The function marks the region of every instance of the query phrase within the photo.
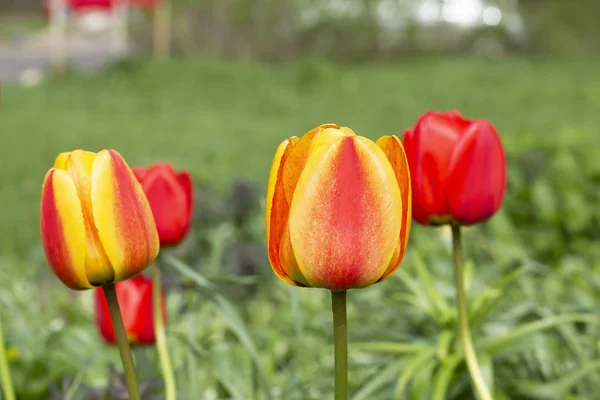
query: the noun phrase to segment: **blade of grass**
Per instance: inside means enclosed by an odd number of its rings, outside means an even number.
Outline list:
[[[518,389],[522,394],[538,399],[549,399],[566,398],[569,390],[588,374],[596,370],[600,369],[600,360],[595,360],[584,364],[584,365],[565,376],[553,382],[547,383],[540,383],[528,381],[518,381],[516,385]]]
[[[391,353],[398,354],[410,354],[422,351],[427,348],[432,346],[428,344],[424,343],[409,343],[387,342],[364,342],[360,343],[354,343],[352,346],[354,350],[370,351],[377,352]]]
[[[565,323],[578,322],[591,323],[596,324],[600,323],[600,317],[592,314],[566,314],[547,318],[522,325],[517,327],[509,332],[498,337],[487,338],[480,341],[478,347],[479,350],[493,354],[503,350],[513,342],[524,336],[534,334],[540,331],[554,327]]]
[[[433,381],[434,392],[432,398],[434,400],[445,400],[447,393],[453,374],[455,370],[460,364],[463,360],[463,357],[455,355],[448,357],[442,362],[441,366],[435,375]]]
[[[373,395],[382,388],[386,385],[391,383],[391,382],[398,373],[400,368],[400,364],[396,362],[392,362],[387,366],[377,373],[377,376],[369,381],[369,383],[365,385],[357,392],[353,398],[353,400],[370,400],[374,398]]]
[[[431,360],[435,355],[435,349],[427,349],[411,357],[405,365],[399,377],[396,385],[394,398],[398,400],[405,398],[405,392],[408,384],[413,376],[417,371],[419,367],[428,362],[433,361]]]

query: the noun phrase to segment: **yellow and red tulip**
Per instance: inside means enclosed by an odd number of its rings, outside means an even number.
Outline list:
[[[410,231],[411,215],[411,190],[409,168],[401,141],[396,136],[385,136],[375,142],[355,134],[351,129],[327,123],[311,130],[301,138],[293,137],[280,144],[274,157],[268,185],[266,213],[266,237],[270,262],[275,273],[282,280],[292,285],[342,290],[365,287],[385,279],[397,269],[405,252]]]
[[[58,155],[52,169],[46,174],[43,186],[41,204],[41,237],[47,260],[54,272],[64,284],[73,289],[80,290],[128,279],[136,275],[153,262],[159,252],[159,240],[151,209],[141,187],[128,165],[116,150],[103,150],[98,153],[79,150]]]

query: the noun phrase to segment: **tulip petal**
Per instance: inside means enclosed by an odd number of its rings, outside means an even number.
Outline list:
[[[187,215],[186,222],[187,220],[187,225],[185,229],[187,231],[191,222],[192,218],[193,207],[194,201],[193,188],[193,184],[191,174],[187,171],[183,171],[177,175],[177,179],[181,188],[183,189],[185,195],[187,206]]]
[[[67,160],[71,153],[72,152],[63,152],[58,155],[55,160],[54,164],[54,168],[65,170],[65,165]]]
[[[64,169],[69,172],[76,186],[78,195],[81,202],[86,232],[86,271],[88,280],[92,285],[97,286],[114,281],[114,271],[101,243],[95,224],[91,196],[91,175],[93,162],[96,158],[96,154],[91,152],[80,150],[75,150],[69,155],[64,163]]]
[[[454,219],[464,225],[468,225],[487,220],[500,208],[504,197],[506,185],[506,165],[505,154],[499,137],[494,128],[487,120],[477,120],[468,128],[454,149],[450,163],[446,183],[449,193],[449,203]]]
[[[287,155],[285,165],[283,166],[282,177],[283,185],[287,202],[291,204],[295,189],[306,162],[313,139],[317,134],[328,128],[340,128],[334,124],[323,124],[313,129],[301,137],[294,145],[289,154]]]
[[[274,157],[269,178],[266,202],[265,224],[266,228],[266,238],[269,258],[273,271],[280,279],[289,284],[298,286],[304,284],[305,280],[299,272],[290,274],[287,270],[298,271],[297,265],[293,251],[289,243],[288,220],[290,206],[286,198],[284,186],[282,179],[284,166],[292,149],[296,146],[299,141],[297,137],[293,137],[279,144]]]
[[[44,180],[41,203],[41,235],[43,247],[48,261],[54,272],[65,285],[75,290],[88,289],[92,287],[86,276],[85,264],[86,256],[85,227],[81,204],[77,194],[77,189],[72,179],[67,172],[57,169],[51,169],[47,174]]]
[[[381,280],[385,279],[393,273],[398,267],[405,253],[410,233],[412,214],[412,203],[410,175],[408,162],[404,148],[399,138],[395,136],[383,136],[375,143],[383,150],[393,169],[399,186],[403,206],[402,211],[402,225],[399,240],[398,247],[394,256]]]
[[[404,144],[411,172],[414,198],[413,207],[414,218],[420,223],[429,225],[431,217],[445,217],[451,215],[446,194],[445,181],[453,148],[460,138],[463,131],[469,126],[470,121],[462,119],[457,112],[441,113],[429,111],[423,114],[419,119],[414,129],[406,132],[404,136]]]
[[[306,165],[297,184],[292,203],[289,217],[291,241],[301,272],[311,286],[322,287],[332,290],[342,290],[369,286],[381,278],[395,253],[402,223],[402,200],[394,172],[383,151],[373,141],[357,136],[346,136],[336,129],[327,129],[314,138]]]
[[[142,183],[142,187],[146,195],[151,206],[159,237],[162,245],[175,245],[179,243],[187,232],[189,226],[190,212],[190,206],[186,190],[191,190],[191,180],[189,183],[189,189],[184,190],[180,184],[178,178],[173,171],[162,168],[156,168],[149,171]]]
[[[103,150],[97,154],[93,164],[92,177],[92,190],[91,195],[93,207],[93,213],[98,233],[107,255],[111,262],[115,273],[115,281],[125,280],[139,273],[155,259],[159,250],[159,238],[148,201],[139,183],[123,158],[115,150]]]

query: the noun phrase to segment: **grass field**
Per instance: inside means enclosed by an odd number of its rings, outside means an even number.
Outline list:
[[[143,61],[126,62],[100,75],[47,82],[37,88],[3,87],[3,108],[0,114],[1,149],[4,168],[0,171],[3,230],[0,237],[5,249],[27,250],[38,241],[38,205],[41,181],[57,153],[76,148],[96,149],[117,148],[131,164],[145,164],[160,160],[170,160],[181,168],[189,168],[197,178],[221,188],[236,176],[249,177],[264,186],[274,149],[281,140],[292,135],[300,135],[320,123],[331,122],[352,127],[357,133],[371,137],[392,133],[401,135],[424,110],[457,108],[467,116],[491,119],[504,137],[517,135],[521,138],[548,136],[567,128],[596,132],[600,129],[600,79],[598,63],[583,63],[507,61],[494,64],[478,60],[414,61],[396,64],[343,66],[309,61],[283,66],[262,66],[245,62],[232,63],[208,61],[154,63]],[[510,140],[508,146],[519,146],[518,141]]]

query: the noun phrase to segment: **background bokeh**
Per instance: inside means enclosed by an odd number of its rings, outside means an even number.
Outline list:
[[[287,287],[271,273],[264,245],[264,191],[274,150],[285,137],[302,134],[325,121],[351,127],[359,134],[372,138],[391,133],[401,136],[423,111],[457,109],[466,117],[490,119],[501,135],[508,157],[508,190],[503,208],[490,222],[465,230],[469,297],[476,345],[495,399],[597,399],[600,392],[600,306],[600,159],[597,147],[600,124],[599,2],[595,0],[172,0],[171,56],[153,56],[153,9],[133,7],[129,13],[129,45],[126,54],[111,54],[108,20],[102,9],[79,10],[70,14],[66,42],[69,66],[64,74],[52,74],[48,53],[52,44],[47,15],[39,0],[0,0],[0,161],[0,310],[19,399],[121,399],[118,351],[103,344],[95,328],[91,292],[72,292],[60,284],[46,265],[39,239],[39,202],[42,180],[59,151],[116,148],[132,166],[165,161],[192,172],[197,189],[193,231],[180,247],[164,255],[169,317],[169,342],[182,399],[326,399],[332,397],[332,339],[328,292]],[[398,273],[385,282],[349,295],[351,399],[473,399],[455,335],[454,291],[448,230],[414,226],[407,255]],[[149,386],[147,398],[161,398],[161,382],[154,347],[135,349],[141,376]]]

